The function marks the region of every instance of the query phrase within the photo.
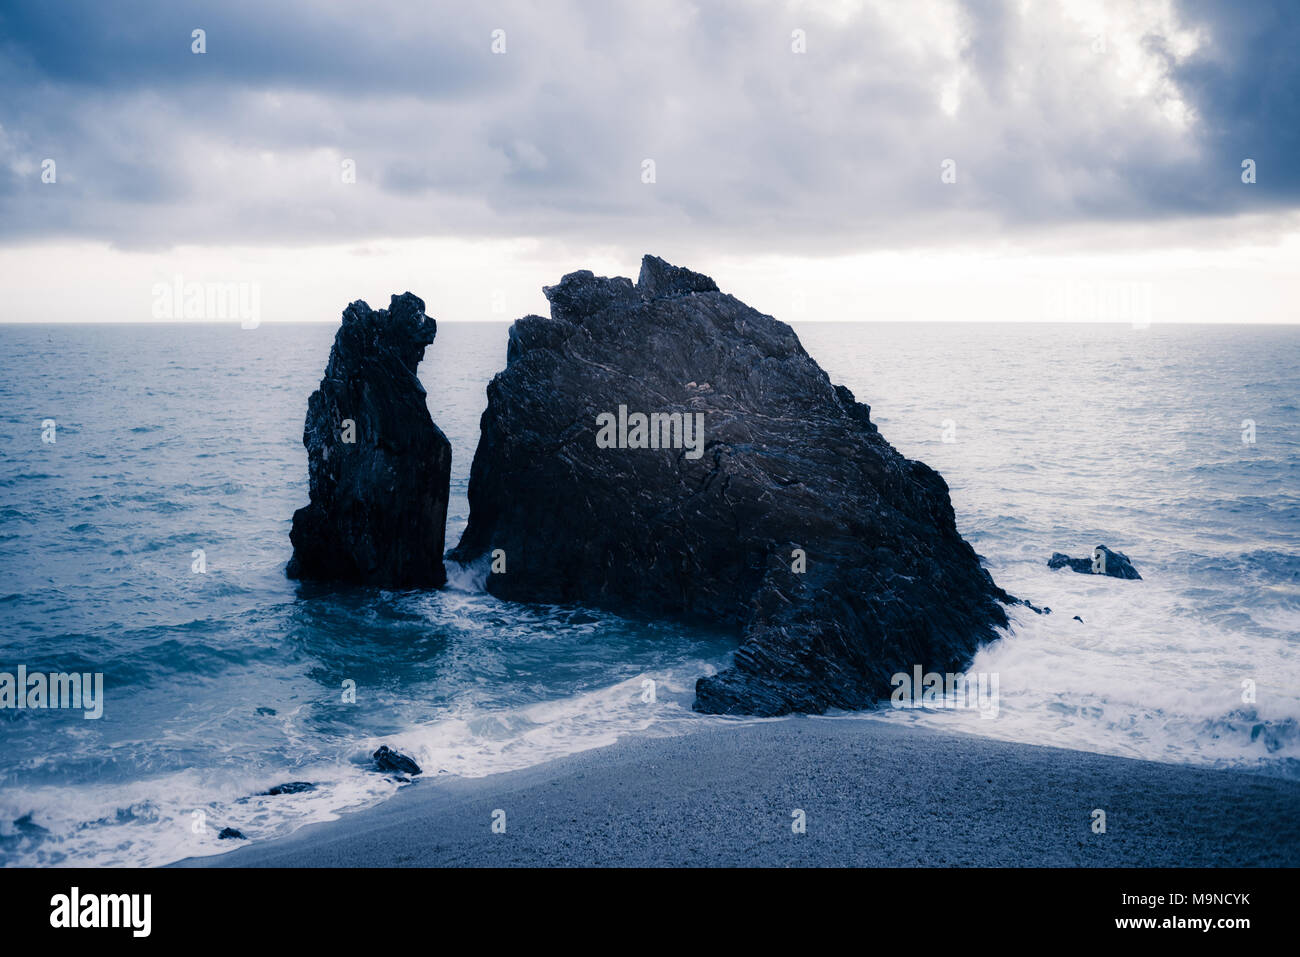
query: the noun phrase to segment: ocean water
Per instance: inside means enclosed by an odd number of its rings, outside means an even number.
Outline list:
[[[216,836],[227,825],[261,841],[450,775],[480,775],[527,766],[633,734],[672,735],[746,718],[701,717],[690,711],[695,678],[727,665],[733,637],[667,623],[637,623],[586,608],[509,605],[487,596],[475,576],[449,565],[450,586],[438,592],[322,588],[285,579],[290,515],[307,500],[302,420],[335,334],[333,325],[0,326],[0,671],[104,673],[104,717],[87,721],[79,711],[0,710],[0,863],[51,865],[152,865],[241,845]],[[1003,588],[1054,610],[1045,617],[1017,609],[1003,639],[980,651],[970,670],[998,675],[998,716],[959,709],[882,710],[826,719],[918,722],[943,729],[1136,757],[1300,778],[1300,327],[805,323],[796,327],[809,353],[871,408],[882,433],[903,453],[936,467],[951,485],[959,525]],[[488,379],[504,364],[507,324],[442,324],[421,368],[432,414],[454,446],[448,545],[467,521],[466,486]],[[1134,583],[1045,568],[1051,551],[1087,556],[1098,542],[1129,554],[1145,579]],[[366,769],[369,754],[382,742],[414,756],[426,772],[413,786]],[[256,793],[295,779],[318,784],[312,792],[272,797]],[[45,419],[56,421],[55,443],[41,441]],[[355,682],[356,703],[343,702],[344,682]],[[1245,419],[1255,422],[1254,442],[1242,442]]]

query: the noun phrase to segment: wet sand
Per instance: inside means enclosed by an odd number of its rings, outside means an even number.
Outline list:
[[[301,829],[287,837],[176,865],[232,867],[395,866],[883,866],[887,867],[1022,866],[1300,866],[1300,783],[1241,772],[1170,765],[985,739],[862,719],[794,718],[701,731],[676,738],[636,738],[520,771],[473,779],[423,777],[384,804]],[[1092,832],[1093,809],[1106,812],[1106,833]],[[504,812],[505,833],[493,833],[494,812]],[[794,833],[795,811],[803,811],[805,833]]]

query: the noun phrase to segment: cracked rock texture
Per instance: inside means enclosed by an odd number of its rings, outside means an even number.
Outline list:
[[[697,681],[695,708],[704,712],[770,715],[868,707],[891,694],[890,676],[919,664],[927,671],[961,671],[979,644],[997,638],[1007,600],[956,528],[947,485],[933,469],[902,456],[878,433],[867,406],[828,379],[790,327],[720,291],[710,278],[646,256],[637,282],[576,271],[545,290],[552,315],[523,317],[510,330],[506,368],[491,381],[469,483],[469,525],[451,558],[467,563],[504,549],[507,572],[487,575],[487,590],[504,599],[539,602],[581,602],[636,616],[663,616],[732,626],[742,640],[730,669]],[[630,413],[704,413],[703,456],[692,459],[685,448],[600,448],[596,417],[623,407]]]
[[[436,336],[436,321],[424,314],[424,302],[409,292],[392,298],[388,309],[373,310],[362,300],[346,308],[319,388],[309,399],[303,439],[308,452],[310,504],[294,513],[290,537],[295,550],[286,571],[290,578],[329,580],[389,587],[438,587],[446,582],[443,556],[451,458],[450,444],[427,412],[426,393],[415,372],[426,348]]]

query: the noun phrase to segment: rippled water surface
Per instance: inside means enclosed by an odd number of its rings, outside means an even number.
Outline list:
[[[284,578],[291,513],[306,502],[306,457],[300,438],[307,397],[319,380],[335,329],[329,325],[0,326],[0,551],[0,670],[104,672],[105,717],[89,722],[77,712],[0,710],[0,860],[9,863],[156,863],[228,849],[215,833],[232,825],[257,841],[380,799],[402,785],[363,767],[380,741],[415,755],[428,774],[483,775],[609,742],[626,733],[676,734],[722,720],[690,712],[695,678],[727,663],[734,642],[726,635],[627,621],[589,609],[507,605],[484,594],[472,575],[454,570],[449,588],[431,593],[306,588]],[[1300,776],[1300,414],[1300,330],[1274,327],[808,324],[796,327],[810,353],[864,402],[891,443],[940,470],[951,486],[959,525],[1003,588],[1054,610],[1050,617],[1018,612],[1006,638],[979,653],[972,669],[999,675],[998,717],[947,709],[876,712],[869,720],[910,721],[1035,743]],[[421,369],[433,415],[454,446],[449,544],[467,520],[465,489],[487,382],[504,363],[506,324],[444,324]],[[1047,570],[1052,550],[1085,556],[1100,541],[1131,556],[1145,580],[1128,582]],[[298,795],[253,796],[285,780],[312,780],[318,789]],[[44,419],[57,421],[57,442],[40,441]],[[344,681],[356,682],[356,704],[341,701]],[[642,702],[645,679],[656,681],[656,702]],[[194,549],[203,549],[207,573],[193,573]],[[1241,441],[1246,419],[1255,422],[1255,442]],[[1245,680],[1255,682],[1255,701],[1242,700]]]

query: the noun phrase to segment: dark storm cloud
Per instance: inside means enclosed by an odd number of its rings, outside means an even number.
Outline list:
[[[1300,6],[1290,0],[1237,4],[1184,0],[1180,8],[1190,22],[1205,26],[1210,41],[1200,54],[1172,67],[1172,77],[1197,106],[1205,119],[1201,142],[1209,166],[1236,169],[1244,156],[1255,159],[1260,169],[1258,183],[1269,187],[1246,198],[1258,202],[1280,201],[1294,202],[1300,195],[1300,55]]]
[[[454,95],[491,80],[493,75],[475,49],[482,34],[472,10],[445,16],[416,4],[405,4],[401,20],[386,19],[382,5],[234,0],[210,3],[119,0],[73,2],[25,3],[0,13],[0,46],[15,67],[48,81],[98,89],[156,88],[200,84],[303,89],[342,94],[358,91],[416,93],[426,96]],[[202,27],[208,44],[221,55],[198,58],[191,53],[191,32]]]
[[[1300,195],[1295,51],[1300,34],[1286,4],[1179,3],[1171,19],[1158,8],[1122,3],[1100,51],[1091,25],[1066,6],[975,0],[901,4],[603,3],[460,5],[392,3],[24,3],[0,13],[0,238],[10,243],[48,236],[106,239],[122,246],[162,246],[182,242],[305,243],[416,235],[532,235],[641,245],[665,234],[794,252],[932,242],[1045,225],[1288,209]],[[1240,161],[1256,160],[1259,183],[1241,184]],[[44,158],[57,160],[58,184],[40,182]],[[939,182],[944,159],[957,161],[958,183]],[[207,53],[190,52],[194,28],[206,30]],[[795,29],[806,31],[807,54],[790,50]],[[506,54],[491,53],[494,29],[505,30]],[[356,184],[340,180],[344,160],[356,162]],[[642,182],[645,159],[655,162],[656,183]]]

